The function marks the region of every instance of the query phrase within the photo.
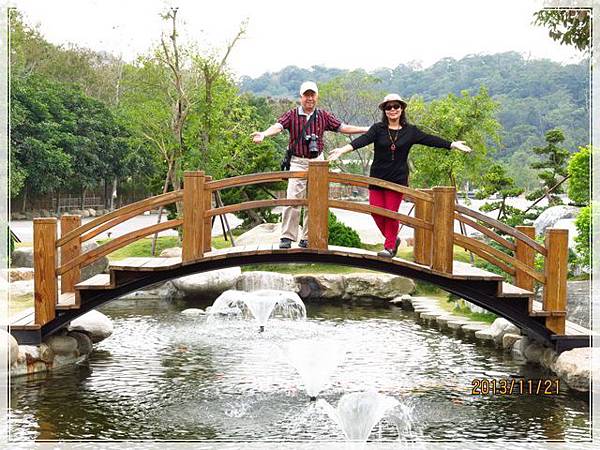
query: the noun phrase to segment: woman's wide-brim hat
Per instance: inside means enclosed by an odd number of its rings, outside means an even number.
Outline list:
[[[393,93],[392,93],[385,96],[382,102],[380,102],[378,106],[380,110],[384,110],[385,104],[392,101],[396,101],[401,103],[404,110],[407,106],[407,102],[403,100],[400,96],[400,95]]]

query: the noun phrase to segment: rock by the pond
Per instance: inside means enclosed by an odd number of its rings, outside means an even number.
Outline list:
[[[403,277],[386,274],[354,273],[345,275],[331,274],[296,275],[294,278],[299,287],[298,292],[301,298],[306,299],[319,299],[319,298],[348,300],[353,299],[378,299],[391,300],[402,295],[414,293],[415,287],[414,281]]]
[[[573,389],[581,391],[589,391],[590,387],[592,368],[594,363],[593,372],[597,374],[600,369],[599,359],[600,353],[598,348],[586,347],[588,348],[578,348],[563,352],[558,357],[554,362],[551,369]]]
[[[520,329],[507,320],[503,318],[497,318],[490,327],[490,332],[495,343],[500,344],[502,343],[503,336],[506,334],[520,334]]]
[[[4,330],[0,330],[0,356],[4,361],[8,361],[11,366],[17,362],[19,352],[19,348],[18,344],[16,340],[11,334]]]
[[[182,297],[186,297],[201,296],[205,298],[214,299],[223,292],[230,289],[234,289],[237,280],[241,273],[240,267],[233,267],[231,268],[221,269],[187,276],[172,280],[174,286]]]
[[[54,335],[49,337],[46,341],[46,343],[52,350],[56,355],[67,356],[72,356],[76,357],[79,356],[78,347],[78,341],[74,338],[69,336],[63,335]]]
[[[562,205],[558,205],[549,208],[542,212],[534,222],[535,229],[538,236],[543,234],[547,228],[552,227],[561,219],[572,219],[576,217],[580,209],[574,206]]]
[[[174,286],[170,280],[166,282],[162,283],[141,289],[130,293],[120,297],[120,300],[150,299],[154,299],[158,298],[165,299],[174,297],[178,297],[179,292]]]
[[[96,310],[92,310],[72,321],[68,328],[68,331],[79,331],[88,335],[93,343],[97,343],[113,334],[113,326],[112,322],[108,317]]]
[[[6,273],[6,279],[11,282],[33,280],[34,276],[34,272],[33,268],[25,267],[18,267],[14,268],[3,270],[3,272]]]
[[[167,248],[161,251],[159,257],[181,257],[182,255],[182,248],[180,247],[170,247],[172,248]]]
[[[293,276],[289,274],[284,274],[273,272],[259,271],[243,272],[237,280],[235,289],[248,292],[265,289],[278,290],[297,292],[298,288]]]
[[[504,349],[512,349],[513,345],[519,340],[520,340],[522,336],[517,334],[507,333],[505,333],[502,338],[502,345]]]
[[[93,344],[90,337],[87,334],[75,331],[68,332],[68,337],[74,338],[77,342],[77,347],[80,355],[88,355],[92,352],[93,348]]]
[[[22,267],[33,268],[33,247],[19,247],[14,250],[11,255],[11,267]]]
[[[198,316],[206,314],[204,310],[197,308],[189,308],[182,311],[181,310],[181,314],[192,317],[194,316]]]

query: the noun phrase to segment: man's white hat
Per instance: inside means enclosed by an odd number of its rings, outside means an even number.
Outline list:
[[[315,83],[311,81],[306,81],[304,82],[303,82],[300,88],[300,95],[303,95],[306,91],[310,90],[316,93],[318,93],[318,89],[316,83]]]

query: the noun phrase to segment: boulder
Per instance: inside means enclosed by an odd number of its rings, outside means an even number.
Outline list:
[[[521,336],[517,334],[507,333],[505,333],[502,338],[502,347],[505,349],[512,349],[515,343],[521,339]]]
[[[561,353],[552,365],[552,369],[567,385],[573,389],[581,391],[589,391],[591,381],[592,365],[594,365],[593,371],[597,374],[600,369],[599,356],[600,358],[600,350],[597,348],[585,347],[583,348],[578,348]]]
[[[67,356],[79,356],[78,347],[78,343],[76,339],[72,337],[64,335],[51,335],[45,342],[56,355]]]
[[[33,247],[20,247],[15,249],[11,255],[11,267],[22,267],[33,268]]]
[[[16,340],[11,334],[4,330],[0,328],[0,357],[3,358],[3,361],[8,361],[10,366],[16,363],[18,358],[19,352],[19,348],[18,344]]]
[[[84,210],[78,210],[80,211],[79,214],[80,215],[85,218],[88,217],[90,217],[90,214],[88,210],[86,209],[82,209]]]
[[[229,268],[216,270],[191,275],[172,280],[173,285],[182,297],[201,297],[210,299],[214,299],[223,292],[230,289],[234,289],[237,280],[241,273],[240,267]]]
[[[91,218],[92,217],[96,217],[97,213],[97,211],[92,208],[90,208],[87,210]]]
[[[543,354],[546,349],[543,345],[535,341],[530,343],[525,348],[523,352],[524,357],[529,361],[535,363],[539,364],[542,358]]]
[[[502,343],[503,336],[506,334],[520,334],[520,329],[507,320],[503,318],[497,318],[492,324],[490,328],[490,332],[495,343],[500,344]]]
[[[540,214],[533,224],[536,229],[536,233],[538,236],[543,235],[546,229],[555,225],[560,219],[574,219],[577,215],[580,208],[566,205],[559,205],[548,208]]]
[[[172,248],[167,248],[161,251],[161,252],[158,257],[181,257],[182,255],[182,248],[180,247],[170,247]]]
[[[92,352],[93,348],[93,344],[90,337],[86,334],[80,332],[74,331],[68,332],[68,336],[74,338],[77,342],[77,348],[80,355],[88,355]]]
[[[258,271],[241,273],[236,282],[235,289],[248,292],[265,289],[298,292],[299,289],[293,276],[288,274],[282,274],[274,272]]]
[[[105,272],[108,267],[109,261],[107,257],[103,256],[92,263],[86,266],[81,269],[81,273],[80,280],[82,281],[90,278],[98,274]],[[94,241],[89,241],[82,244],[82,253],[87,252],[96,248],[100,246]]]
[[[113,325],[111,320],[103,314],[96,310],[92,310],[72,321],[68,327],[68,331],[79,331],[88,335],[93,343],[97,343],[110,336],[113,332]]]
[[[295,275],[294,280],[298,287],[298,294],[303,299],[342,299],[345,295],[345,289],[343,276],[332,274],[318,274],[316,275]]]
[[[344,275],[345,293],[345,298],[378,298],[390,300],[398,296],[405,294],[412,294],[416,287],[414,281],[408,278],[386,274],[358,273],[348,275]]]

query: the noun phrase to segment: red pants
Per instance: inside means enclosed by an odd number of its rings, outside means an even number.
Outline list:
[[[369,189],[369,204],[397,212],[403,198],[403,194],[398,192],[380,189]],[[389,249],[394,249],[397,237],[399,227],[399,223],[397,220],[374,214],[371,215],[373,217],[377,226],[385,238],[384,248]]]

